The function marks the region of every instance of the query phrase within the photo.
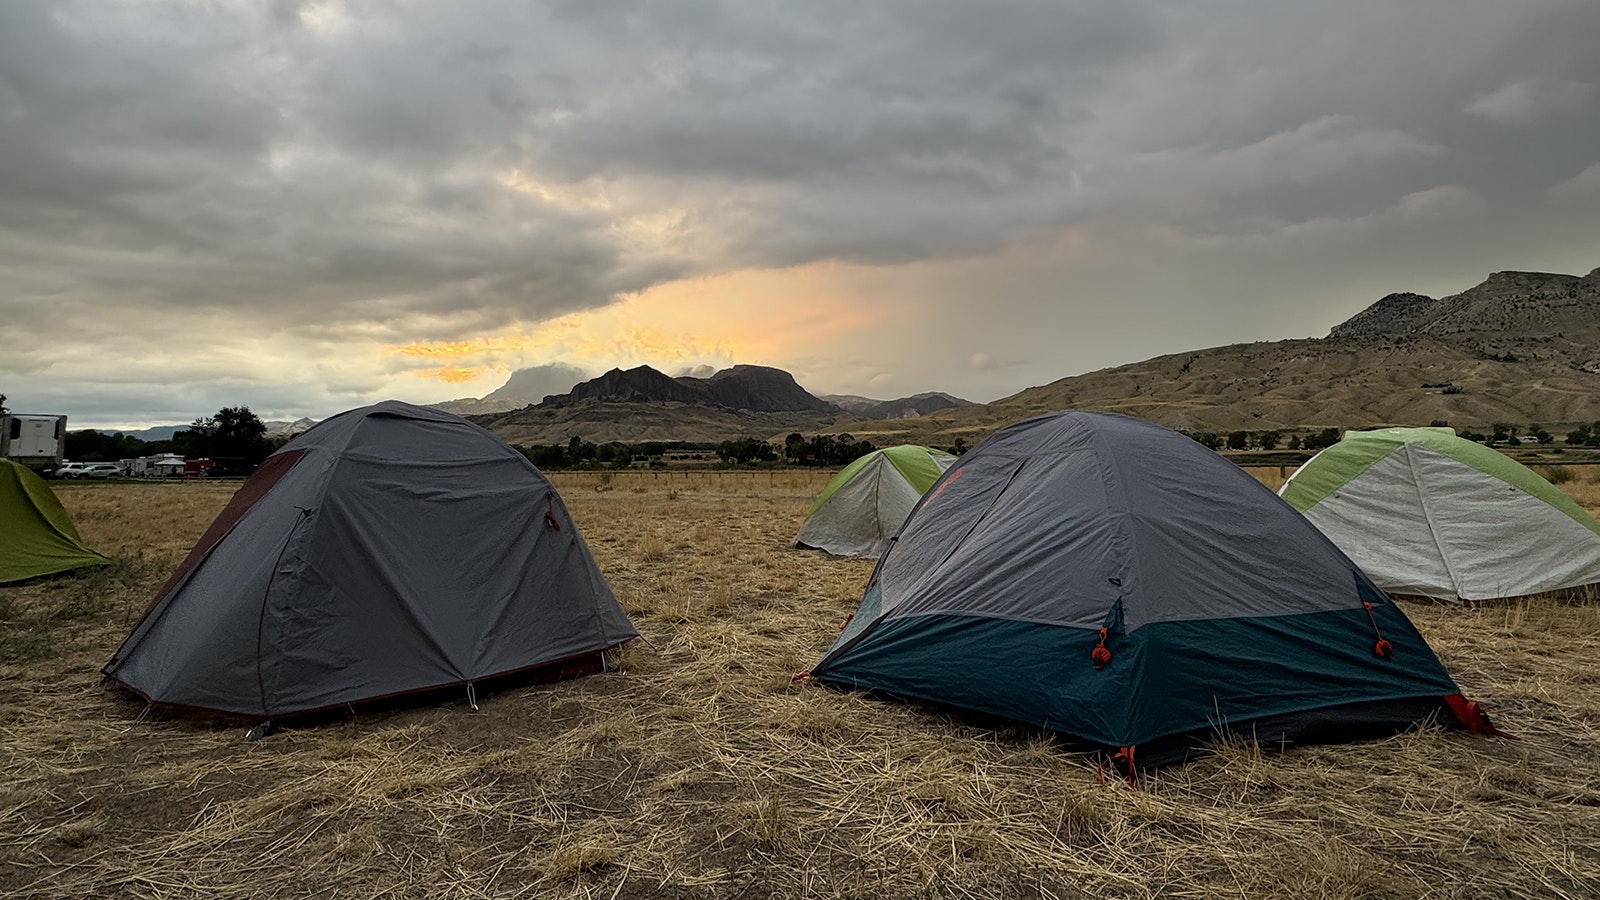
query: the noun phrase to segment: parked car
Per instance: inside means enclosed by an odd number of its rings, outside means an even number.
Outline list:
[[[121,465],[114,463],[91,463],[84,466],[74,477],[84,479],[106,479],[121,475]]]
[[[67,479],[76,477],[87,464],[79,462],[67,462],[53,470],[49,473],[51,477],[58,478]]]

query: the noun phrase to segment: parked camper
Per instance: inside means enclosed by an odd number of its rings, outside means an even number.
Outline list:
[[[10,459],[36,471],[54,468],[62,464],[67,417],[62,415],[33,414],[0,412],[0,458]]]

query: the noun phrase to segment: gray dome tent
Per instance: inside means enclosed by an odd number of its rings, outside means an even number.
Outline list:
[[[878,564],[855,614],[810,674],[820,682],[916,698],[1039,725],[1110,752],[1129,769],[1178,762],[1216,735],[1228,733],[1265,744],[1322,742],[1389,734],[1428,720],[1494,733],[1476,705],[1466,699],[1403,612],[1311,524],[1240,468],[1181,434],[1114,413],[1067,411],[1028,419],[999,430],[963,457],[925,495]]]
[[[554,487],[527,459],[480,427],[441,411],[389,401],[334,416],[296,438],[267,460],[242,487],[166,584],[103,671],[150,701],[266,717],[305,712],[527,670],[551,677],[598,669],[599,653],[638,636],[596,566]]]

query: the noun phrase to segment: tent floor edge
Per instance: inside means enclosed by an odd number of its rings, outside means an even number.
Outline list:
[[[1205,728],[1150,738],[1131,744],[1116,745],[1095,741],[1049,726],[940,702],[924,697],[868,687],[807,673],[814,682],[834,690],[859,692],[873,698],[913,702],[930,713],[997,730],[1023,728],[1052,737],[1063,752],[1088,754],[1124,777],[1194,760],[1233,746],[1255,746],[1263,750],[1380,740],[1415,730],[1433,727],[1479,734],[1457,715],[1448,697],[1436,695],[1357,702],[1217,724]]]
[[[1217,724],[1212,727],[1158,738],[1140,743],[1135,769],[1141,771],[1182,763],[1234,746],[1255,747],[1266,750],[1306,746],[1380,740],[1430,726],[1450,730],[1467,728],[1444,697],[1427,696],[1351,703]]]
[[[279,725],[287,722],[298,725],[318,724],[333,714],[352,715],[362,712],[386,711],[429,704],[431,694],[443,699],[470,684],[486,696],[522,687],[557,683],[606,672],[605,655],[639,638],[635,636],[603,647],[562,658],[493,674],[420,687],[352,701],[343,701],[289,712],[254,710],[227,710],[197,705],[157,700],[109,673],[104,674],[116,687],[138,698],[149,707],[198,713],[230,721],[245,719],[260,722],[264,719]]]

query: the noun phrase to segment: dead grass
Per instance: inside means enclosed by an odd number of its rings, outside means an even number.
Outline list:
[[[483,693],[481,713],[449,700],[288,728],[264,742],[241,741],[247,723],[160,711],[140,721],[141,705],[99,684],[96,672],[162,579],[229,496],[217,485],[73,485],[60,492],[88,541],[118,558],[104,573],[0,588],[0,628],[41,634],[36,651],[0,660],[0,894],[23,897],[355,896],[432,897],[1594,897],[1600,886],[1600,606],[1543,599],[1475,608],[1413,603],[1405,607],[1459,681],[1520,743],[1425,731],[1375,743],[1271,752],[1243,745],[1145,779],[1138,790],[1098,782],[1091,762],[1024,728],[990,728],[909,704],[888,702],[790,681],[814,662],[855,604],[872,564],[788,549],[803,512],[828,473],[559,474],[556,480],[613,587],[650,643],[616,653],[613,672],[559,684]]]

